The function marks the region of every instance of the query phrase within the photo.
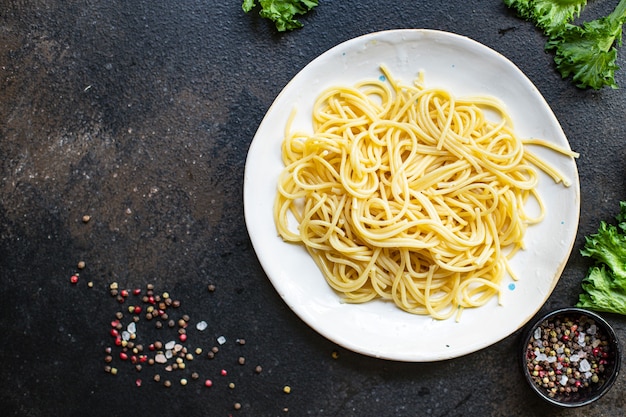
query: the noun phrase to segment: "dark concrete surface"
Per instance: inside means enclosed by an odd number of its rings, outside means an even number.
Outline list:
[[[255,13],[243,14],[240,1],[2,0],[0,6],[0,406],[4,416],[434,416],[622,416],[626,413],[625,372],[603,400],[579,410],[557,410],[541,403],[524,383],[516,361],[517,333],[479,352],[445,362],[408,364],[372,359],[339,348],[303,324],[279,298],[259,265],[247,234],[242,211],[242,182],[246,151],[261,120],[279,91],[308,61],[344,40],[373,31],[398,28],[433,28],[467,35],[506,55],[531,78],[553,109],[579,158],[582,206],[578,239],[561,280],[542,311],[575,303],[589,262],[578,255],[585,235],[595,231],[601,219],[609,220],[617,213],[619,200],[625,200],[626,100],[625,90],[580,91],[559,77],[543,48],[544,38],[533,26],[516,18],[498,1],[325,1],[302,19],[305,28],[281,35]],[[205,349],[182,369],[169,372],[145,364],[141,371],[114,355],[111,365],[119,370],[116,376],[104,371],[105,347],[114,345],[109,329],[117,311],[123,311],[125,325],[132,318],[127,306],[141,304],[133,294],[121,305],[108,292],[112,281],[129,290],[153,284],[157,293],[167,292],[182,305],[167,310],[172,318],[191,317],[186,346]],[[137,324],[142,341],[175,339],[177,329],[156,329],[154,322],[143,319]],[[606,314],[624,344],[626,319]],[[591,12],[609,11],[615,2],[599,1],[589,5]],[[626,88],[626,69],[617,73],[617,82]],[[213,360],[205,355],[212,345],[220,348]],[[201,319],[209,325],[203,332],[194,327]],[[69,276],[80,271],[79,282],[72,286]],[[626,67],[626,51],[620,51],[619,65]],[[205,378],[214,381],[211,389],[203,386]],[[215,338],[224,335],[226,342],[220,346]],[[159,384],[152,380],[154,373],[162,375]],[[174,383],[165,389],[165,378]]]

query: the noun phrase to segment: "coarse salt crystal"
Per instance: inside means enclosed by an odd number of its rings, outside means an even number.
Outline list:
[[[560,380],[560,384],[564,386],[568,384],[569,379],[566,375],[562,375]]]
[[[170,341],[165,344],[165,349],[169,350],[173,349],[176,344],[176,342],[174,341]]]
[[[591,369],[590,363],[585,359],[584,359],[580,361],[579,366],[579,371],[584,372],[590,371]]]
[[[226,342],[226,338],[224,336],[220,336],[217,338],[217,342],[221,345],[222,345]]]
[[[196,324],[196,326],[197,330],[202,331],[204,331],[208,326],[207,322],[205,321],[201,321]]]
[[[536,328],[534,332],[533,337],[537,340],[541,339],[541,328],[539,327],[537,328]]]
[[[592,324],[587,330],[587,332],[591,335],[595,335],[597,331],[597,326],[594,324]]]
[[[156,361],[154,362],[160,363],[162,364],[167,362],[167,359],[165,355],[161,353],[157,354],[156,353],[154,360]]]
[[[581,346],[585,346],[585,333],[582,332],[578,334],[578,344]]]
[[[547,361],[549,363],[553,363],[557,361],[557,357],[555,356],[548,356]]]
[[[126,341],[130,340],[130,332],[126,331],[123,331],[122,334],[122,340]]]
[[[574,354],[570,356],[570,362],[578,362],[580,359],[580,357],[576,354]]]
[[[127,327],[127,331],[132,334],[136,333],[136,326],[135,322],[130,322]]]

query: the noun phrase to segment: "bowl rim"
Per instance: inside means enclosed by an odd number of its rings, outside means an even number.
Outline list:
[[[586,309],[578,307],[561,307],[538,316],[526,325],[521,335],[521,348],[520,363],[525,380],[534,392],[545,401],[556,406],[566,408],[574,408],[588,405],[598,400],[606,394],[613,386],[620,372],[621,364],[621,349],[620,342],[615,331],[608,321],[606,320],[596,312]],[[602,326],[615,350],[614,361],[614,370],[598,391],[584,400],[569,403],[559,401],[550,397],[534,383],[527,369],[527,345],[529,340],[537,325],[543,321],[560,315],[571,314],[585,315],[593,319]]]

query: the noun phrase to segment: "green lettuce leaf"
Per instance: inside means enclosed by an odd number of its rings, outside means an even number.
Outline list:
[[[596,233],[586,237],[585,245],[581,251],[582,255],[593,259],[596,263],[589,270],[581,285],[582,289],[577,306],[594,310],[622,314],[626,314],[626,202],[620,202],[620,212],[616,217],[618,222],[617,226],[602,221]]]
[[[582,308],[587,308],[593,310],[626,315],[626,291],[623,283],[616,279],[609,269],[604,266],[596,266],[591,268],[588,274],[582,283],[583,292],[579,296],[579,300],[576,306]]]
[[[261,8],[259,15],[274,22],[276,29],[280,32],[301,28],[304,25],[294,17],[304,14],[318,5],[318,0],[259,0],[259,4]],[[255,0],[244,0],[242,6],[243,11],[247,13],[251,11],[256,5]]]
[[[504,0],[504,4],[515,10],[520,17],[524,19],[532,22],[538,27],[542,29],[547,36],[557,32],[567,23],[571,22],[578,17],[583,9],[587,5],[587,0]]]

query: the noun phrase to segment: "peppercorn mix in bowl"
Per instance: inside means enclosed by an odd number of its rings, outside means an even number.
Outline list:
[[[619,342],[612,327],[604,319],[594,312],[574,307],[556,310],[537,319],[527,327],[522,336],[522,366],[525,377],[531,387],[541,398],[554,405],[571,408],[587,405],[601,398],[611,387],[615,381],[620,370],[621,356]]]

